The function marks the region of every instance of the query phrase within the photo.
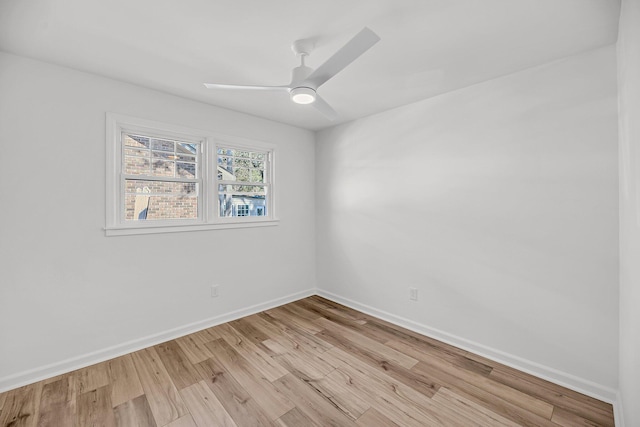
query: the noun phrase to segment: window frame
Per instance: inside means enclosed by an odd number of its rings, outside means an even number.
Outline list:
[[[275,179],[274,175],[275,167],[275,157],[273,145],[255,141],[241,140],[237,138],[222,137],[214,138],[214,142],[212,152],[215,171],[212,171],[215,175],[213,183],[215,187],[211,193],[215,196],[213,210],[220,224],[239,223],[250,223],[256,221],[268,221],[276,218],[274,213],[275,203],[275,199],[273,191]],[[228,148],[264,152],[268,155],[264,162],[269,165],[265,169],[268,179],[263,185],[267,188],[267,192],[268,196],[265,201],[266,216],[248,216],[220,217],[217,203],[219,199],[218,181],[217,174],[217,151],[222,148]],[[243,185],[240,181],[237,185]],[[252,185],[250,182],[245,185]]]
[[[277,225],[279,221],[275,214],[275,146],[264,142],[251,140],[165,123],[112,113],[106,113],[106,204],[105,235],[109,236],[174,232],[219,229],[270,226]],[[123,132],[184,142],[199,143],[201,148],[197,164],[199,174],[196,178],[198,190],[198,213],[196,219],[175,219],[142,221],[124,220],[125,195],[124,176],[122,169],[124,154],[124,145],[121,139]],[[269,158],[268,167],[269,181],[266,185],[268,190],[266,201],[267,216],[219,217],[218,206],[217,147],[236,148],[266,152]]]

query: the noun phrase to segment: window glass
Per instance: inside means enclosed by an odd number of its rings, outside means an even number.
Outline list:
[[[150,137],[123,132],[122,137],[124,152],[123,162],[124,184],[124,221],[176,220],[193,220],[198,218],[200,199],[197,177],[199,155],[201,148],[199,144]],[[163,178],[171,178],[170,181]]]
[[[218,215],[222,218],[252,216],[267,216],[269,182],[267,180],[267,173],[269,152],[255,151],[230,147],[219,147],[217,151],[218,205]]]

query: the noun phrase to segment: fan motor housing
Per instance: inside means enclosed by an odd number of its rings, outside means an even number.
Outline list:
[[[294,86],[304,81],[311,73],[313,69],[304,65],[302,65],[297,67],[292,70],[292,75],[291,86]]]

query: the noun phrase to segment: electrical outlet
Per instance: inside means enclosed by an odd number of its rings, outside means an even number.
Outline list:
[[[409,288],[409,299],[413,301],[417,301],[418,299],[418,289],[416,288]]]
[[[211,288],[211,297],[214,298],[218,297],[219,295],[219,285],[212,285]]]

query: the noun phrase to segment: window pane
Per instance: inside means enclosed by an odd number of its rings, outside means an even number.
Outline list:
[[[193,154],[193,155],[197,154],[197,152],[199,144],[193,143],[178,143],[177,145],[176,152],[180,153],[189,154]]]
[[[243,167],[247,168],[251,166],[251,161],[248,159],[235,158],[234,161],[234,167]]]
[[[224,217],[253,216],[267,216],[266,200],[267,190],[265,186],[249,185],[219,185],[219,216]]]
[[[174,141],[167,139],[156,138],[123,133],[124,150],[123,165],[123,173],[130,175],[147,175],[151,176],[193,179],[197,178],[199,155],[201,143],[191,143]],[[176,164],[176,160],[181,161]]]
[[[124,161],[124,173],[127,174],[134,175],[149,174],[150,168],[150,162],[148,158],[128,156],[125,156]]]
[[[180,160],[190,162],[196,162],[196,157],[194,156],[181,154],[177,154],[176,157],[177,160]]]
[[[251,182],[264,182],[264,172],[263,170],[259,170],[253,169],[255,170],[251,170]]]
[[[149,157],[149,150],[143,149],[125,147],[125,155],[131,156],[148,157]]]
[[[175,162],[171,161],[155,160],[153,161],[152,176],[161,176],[174,177],[175,167]]]
[[[267,172],[268,166],[268,151],[253,151],[249,149],[239,149],[222,147],[217,149],[217,174],[218,180],[230,182],[229,184],[218,184],[218,205],[220,217],[267,216],[268,178]]]
[[[224,156],[220,156],[219,158],[218,156],[218,165],[225,169],[231,173],[233,170],[233,166],[232,168],[233,162],[233,158]]]
[[[249,216],[250,209],[249,205],[238,205],[237,208],[237,215],[240,216]]]
[[[127,134],[123,134],[123,138],[125,146],[129,146],[143,148],[149,148],[150,145],[148,137],[144,137],[135,135]]]
[[[235,181],[248,182],[250,182],[250,170],[245,168],[235,168],[233,172],[235,176]]]
[[[196,219],[198,211],[197,183],[184,183],[136,180],[125,180],[125,220],[129,221],[152,220],[185,219]]]
[[[197,178],[196,177],[196,166],[194,163],[190,163],[176,162],[176,166],[178,174],[178,176],[193,179]]]
[[[174,152],[175,150],[175,145],[174,141],[165,140],[159,139],[150,139],[151,144],[151,148],[154,150],[165,151]]]

